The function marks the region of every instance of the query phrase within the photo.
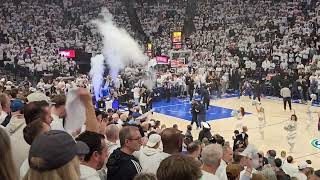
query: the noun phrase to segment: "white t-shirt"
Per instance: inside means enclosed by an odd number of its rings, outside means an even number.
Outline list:
[[[101,180],[98,173],[95,169],[91,168],[91,167],[80,164],[80,175],[81,173],[80,178],[82,180]]]
[[[297,175],[292,176],[295,177],[299,180],[307,180],[307,177],[304,173],[300,172],[298,173],[297,174]]]
[[[36,63],[35,68],[37,71],[42,71],[43,69],[43,68],[41,64],[37,64]]]
[[[219,180],[219,178],[215,175],[202,170],[202,176],[200,180]]]

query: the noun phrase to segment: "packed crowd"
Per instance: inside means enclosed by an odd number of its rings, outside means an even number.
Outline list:
[[[258,5],[250,1],[197,1],[196,15],[194,19],[195,33],[185,39],[186,48],[194,50],[188,65],[177,72],[158,71],[153,91],[143,87],[142,68],[136,67],[126,67],[117,79],[106,78],[100,95],[106,98],[99,101],[91,97],[92,87],[86,75],[76,75],[72,78],[62,77],[46,80],[41,79],[34,84],[27,78],[20,82],[12,82],[5,78],[0,80],[0,160],[0,179],[11,180],[22,179],[29,180],[92,179],[125,180],[138,179],[180,180],[217,179],[221,180],[248,179],[264,179],[271,180],[282,179],[320,180],[320,172],[313,169],[311,161],[300,161],[297,166],[292,156],[287,156],[285,151],[280,153],[273,150],[262,152],[249,143],[248,129],[243,125],[235,132],[233,145],[218,134],[211,134],[211,127],[206,121],[205,113],[212,94],[220,96],[230,90],[240,90],[240,94],[252,95],[260,99],[260,95],[268,93],[270,88],[271,95],[284,97],[283,88],[290,88],[290,95],[305,101],[311,100],[310,94],[317,94],[320,101],[319,44],[318,30],[319,24],[318,11],[315,1],[259,1]],[[106,7],[114,14],[116,23],[136,36],[131,27],[129,18],[122,2],[113,0],[77,1],[61,0],[19,2],[12,0],[1,4],[0,29],[1,27],[0,66],[22,67],[40,77],[55,70],[60,72],[75,73],[76,63],[58,54],[58,49],[78,48],[93,54],[99,53],[102,46],[101,38],[89,21],[97,17],[102,7]],[[165,54],[171,49],[171,32],[182,30],[186,12],[185,1],[168,1],[164,5],[153,2],[137,0],[135,5],[138,17],[150,41]],[[167,127],[159,121],[152,119],[152,103],[156,98],[187,97],[192,101],[195,94],[201,95],[201,102],[193,101],[192,111],[194,121],[201,130],[196,137],[192,124],[184,131],[175,126]],[[105,99],[110,99],[128,107],[129,113],[119,111],[119,105],[112,108],[103,103]],[[80,123],[70,109],[76,108],[83,109],[84,121]],[[292,141],[297,117],[292,117],[292,126],[285,127]],[[67,104],[73,88],[79,88],[74,95],[79,100],[77,104]],[[238,118],[244,117],[244,110],[240,110]],[[70,127],[70,121],[79,127]]]
[[[1,10],[0,25],[1,42],[0,51],[0,67],[6,66],[11,71],[26,72],[22,75],[40,75],[57,72],[62,75],[71,74],[77,69],[74,59],[69,59],[59,54],[59,50],[64,50],[73,49],[95,54],[99,53],[102,47],[101,37],[90,20],[97,18],[103,7],[107,8],[112,14],[116,14],[113,19],[120,27],[124,28],[134,36],[129,19],[124,6],[121,2],[112,0],[108,1],[97,0],[93,1],[72,1],[61,0],[43,1],[39,0],[35,1],[21,1],[7,0],[0,5]]]
[[[271,180],[282,179],[305,179],[316,180],[320,178],[319,170],[315,172],[310,160],[293,164],[294,160],[293,156],[287,156],[285,151],[280,153],[273,150],[262,152],[249,142],[248,130],[244,125],[241,131],[237,130],[232,138],[234,142],[227,142],[220,134],[211,134],[211,127],[207,122],[201,122],[202,128],[197,137],[190,124],[184,132],[176,125],[169,127],[159,121],[152,119],[152,114],[148,112],[142,115],[138,106],[132,106],[127,114],[108,107],[106,111],[102,111],[94,106],[91,95],[88,89],[89,83],[85,76],[80,76],[74,85],[79,87],[73,94],[81,101],[76,104],[68,103],[69,94],[62,90],[62,81],[56,90],[46,95],[39,90],[31,93],[28,89],[21,89],[13,85],[5,90],[0,95],[1,110],[0,119],[1,126],[0,131],[0,155],[2,160],[0,175],[1,179],[11,180],[22,179],[28,180],[47,179],[73,179],[77,180],[118,179],[128,180],[133,179],[137,180],[154,179],[162,180],[175,179],[207,180],[212,179],[224,180],[243,179]],[[72,108],[76,110],[78,114],[84,113],[84,122],[80,124],[73,113]],[[74,124],[78,124],[78,128],[69,126],[70,122]],[[6,86],[10,86],[6,81]]]
[[[186,8],[186,2],[182,0],[180,1],[174,1],[164,2],[152,1],[136,0],[136,11],[142,26],[146,34],[149,38],[149,41],[152,42],[154,47],[156,48],[158,54],[167,54],[172,48],[172,32],[178,31],[182,31],[185,18]],[[158,52],[159,48],[160,52]]]

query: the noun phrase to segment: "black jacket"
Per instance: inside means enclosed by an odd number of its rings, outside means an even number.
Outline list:
[[[106,165],[107,169],[107,179],[110,180],[132,180],[137,174],[141,172],[142,168],[138,160],[132,155],[127,154],[123,152],[118,148],[111,154]]]

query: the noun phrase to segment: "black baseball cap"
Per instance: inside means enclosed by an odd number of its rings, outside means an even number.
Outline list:
[[[30,168],[40,171],[47,171],[59,168],[66,164],[70,161],[77,155],[83,155],[89,153],[89,148],[85,143],[81,142],[76,142],[67,132],[58,130],[51,130],[40,135],[36,137],[31,146],[29,153],[29,160]],[[41,163],[33,163],[33,158],[39,158]]]

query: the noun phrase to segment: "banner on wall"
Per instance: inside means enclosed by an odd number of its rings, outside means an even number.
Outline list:
[[[157,64],[169,64],[169,57],[167,56],[156,56],[156,60]]]
[[[75,50],[59,50],[59,55],[60,55],[67,58],[75,58],[76,54],[75,56]]]

